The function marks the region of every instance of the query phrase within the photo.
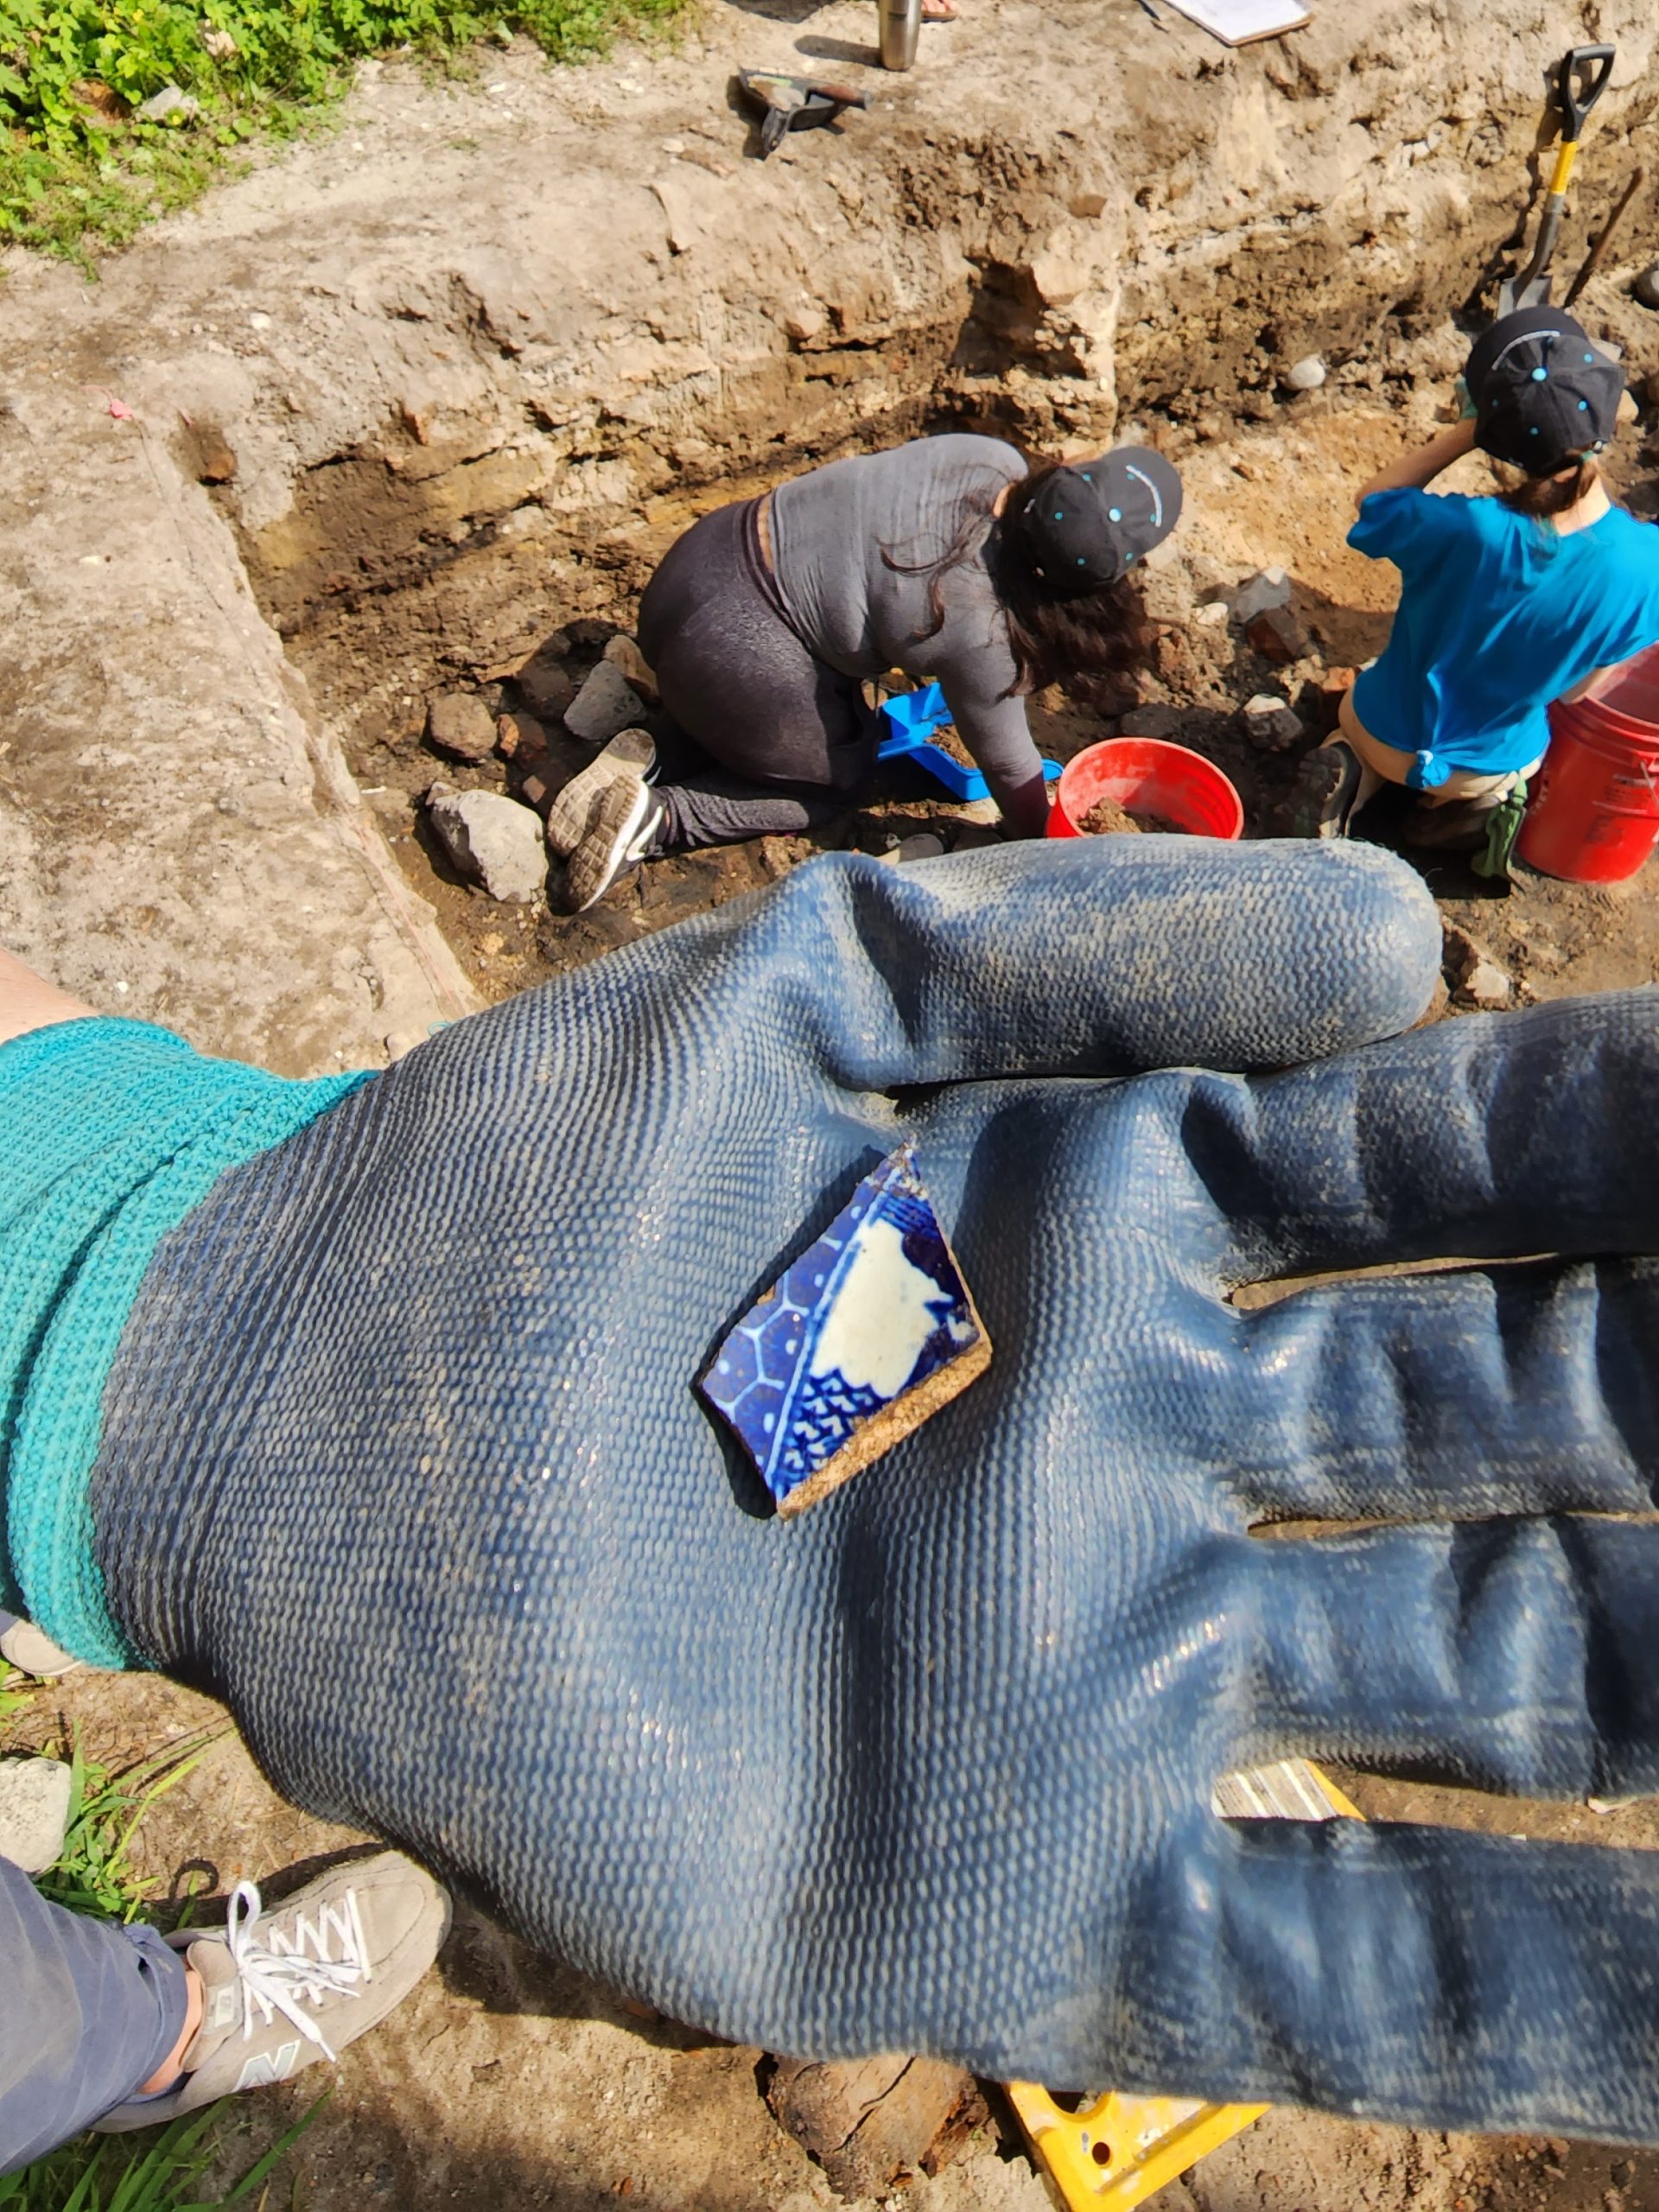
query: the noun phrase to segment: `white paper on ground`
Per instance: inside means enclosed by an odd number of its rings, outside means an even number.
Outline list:
[[[1179,11],[1230,45],[1236,46],[1303,27],[1312,19],[1309,11],[1296,0],[1171,0]]]

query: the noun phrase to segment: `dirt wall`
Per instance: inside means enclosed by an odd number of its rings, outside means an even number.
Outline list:
[[[335,683],[354,722],[397,721],[445,661],[487,665],[559,620],[624,601],[691,512],[807,461],[948,422],[995,422],[1038,449],[1106,439],[1121,420],[1177,447],[1274,414],[1289,362],[1319,349],[1338,382],[1366,380],[1379,335],[1461,304],[1516,230],[1542,109],[1542,67],[1573,39],[1616,39],[1620,65],[1594,121],[1565,255],[1625,179],[1630,140],[1652,117],[1655,22],[1637,0],[1547,10],[1537,0],[1401,0],[1322,9],[1301,34],[1234,52],[1155,3],[1160,24],[1128,0],[973,0],[906,78],[871,70],[865,7],[751,0],[711,6],[683,45],[593,70],[551,73],[527,49],[490,61],[479,83],[437,93],[403,65],[368,67],[340,130],[149,237],[89,296],[64,272],[18,271],[7,352],[25,361],[54,319],[85,368],[165,417],[187,474],[204,466],[179,410],[220,440],[207,449],[262,603],[326,692]],[[833,132],[798,134],[765,163],[729,86],[739,63],[812,64],[873,84],[879,104]],[[1629,250],[1656,238],[1656,175],[1625,219]]]

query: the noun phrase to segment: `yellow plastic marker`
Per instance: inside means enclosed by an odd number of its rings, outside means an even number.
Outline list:
[[[1068,2111],[1046,2089],[1033,2083],[1012,2082],[1007,2091],[1034,2152],[1069,2212],[1128,2212],[1259,2118],[1268,2107],[1261,2104],[1217,2105],[1191,2100],[1105,2094],[1087,2107]],[[1311,1762],[1295,1760],[1224,1777],[1213,1792],[1213,1809],[1223,1818],[1318,1820],[1362,1817],[1354,1805]]]

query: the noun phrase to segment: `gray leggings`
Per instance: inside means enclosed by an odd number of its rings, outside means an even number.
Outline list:
[[[111,1926],[47,1902],[17,1866],[0,1859],[0,2174],[29,2164],[127,2099],[156,2070],[183,2031],[187,2009],[185,1961],[148,1926]]]
[[[717,509],[695,524],[671,548],[644,593],[639,620],[639,645],[655,673],[665,711],[717,768],[658,787],[666,813],[654,848],[660,851],[820,829],[858,803],[871,783],[880,733],[880,716],[865,704],[858,682],[817,658],[791,625],[760,550],[756,501]]]

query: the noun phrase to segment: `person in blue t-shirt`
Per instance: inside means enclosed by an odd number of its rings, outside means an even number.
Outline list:
[[[1659,530],[1638,522],[1609,498],[1595,460],[1616,429],[1624,376],[1572,317],[1548,307],[1523,309],[1500,320],[1473,346],[1462,382],[1465,419],[1373,477],[1360,491],[1351,545],[1399,568],[1402,588],[1388,646],[1343,700],[1340,732],[1309,765],[1319,836],[1339,836],[1384,781],[1421,794],[1405,834],[1409,842],[1456,850],[1488,846],[1496,813],[1508,799],[1508,840],[1511,842],[1526,784],[1548,748],[1549,702],[1585,696],[1659,637]],[[1445,468],[1475,447],[1493,459],[1504,486],[1495,497],[1431,493],[1427,488]]]

